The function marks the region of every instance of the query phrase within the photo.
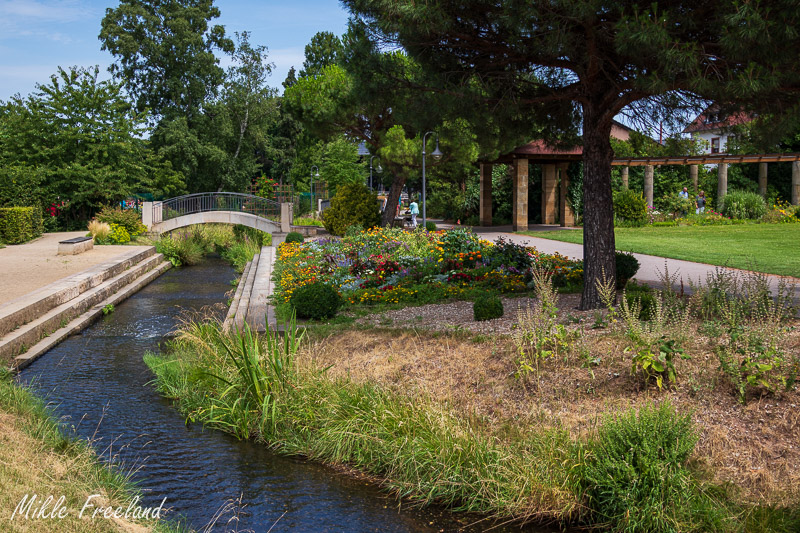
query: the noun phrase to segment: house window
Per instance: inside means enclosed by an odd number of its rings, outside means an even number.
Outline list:
[[[710,153],[715,154],[720,153],[720,139],[721,138],[717,137],[711,139],[710,149]]]

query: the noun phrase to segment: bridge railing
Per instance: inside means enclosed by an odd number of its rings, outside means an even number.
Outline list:
[[[219,193],[197,193],[174,198],[153,204],[153,222],[157,223],[181,216],[212,211],[228,211],[246,213],[272,220],[279,223],[281,218],[281,206],[279,202],[252,195],[237,193],[221,192]]]

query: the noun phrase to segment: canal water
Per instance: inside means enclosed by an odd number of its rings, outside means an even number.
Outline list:
[[[168,516],[198,531],[211,524],[211,531],[316,531],[389,532],[483,531],[497,525],[485,520],[473,525],[477,518],[453,514],[441,509],[416,509],[371,485],[311,462],[279,456],[259,445],[187,423],[171,403],[157,394],[150,382],[153,378],[141,357],[147,350],[156,351],[178,322],[182,312],[204,310],[221,315],[235,272],[220,259],[211,259],[198,266],[169,271],[80,334],[68,338],[21,373],[19,379],[45,398],[68,429],[89,440],[103,459],[121,463],[142,490],[144,506],[158,506],[165,497]],[[500,526],[492,531],[520,531],[519,527],[508,529]]]

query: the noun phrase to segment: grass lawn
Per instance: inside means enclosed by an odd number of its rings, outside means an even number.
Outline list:
[[[800,277],[800,224],[743,224],[727,226],[687,226],[628,228],[617,228],[615,232],[617,249],[625,251],[743,269],[748,269],[766,273]],[[523,232],[527,235],[561,241],[582,244],[583,231],[557,231],[553,232]]]

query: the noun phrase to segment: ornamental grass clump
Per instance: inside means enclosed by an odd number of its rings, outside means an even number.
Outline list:
[[[733,219],[761,219],[767,212],[766,204],[762,196],[754,192],[733,190],[727,193],[723,199],[722,214],[727,217]]]
[[[502,301],[497,295],[492,294],[477,298],[473,305],[473,313],[475,321],[484,321],[502,317],[504,313],[504,309]]]
[[[93,238],[95,244],[101,245],[109,243],[109,236],[112,230],[110,224],[94,219],[88,223],[88,230]]]
[[[294,292],[289,301],[291,306],[295,311],[298,317],[315,319],[319,320],[327,318],[331,318],[335,316],[342,304],[342,299],[338,292],[332,286],[319,282],[314,282],[300,287]]]

